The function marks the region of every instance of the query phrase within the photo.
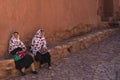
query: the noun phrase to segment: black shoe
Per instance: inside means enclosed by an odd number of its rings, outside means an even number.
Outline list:
[[[31,73],[35,74],[39,73],[36,71],[31,71]]]
[[[25,76],[26,74],[27,73],[21,72],[21,76]]]
[[[25,76],[27,74],[25,73],[20,70],[20,72],[21,76]]]

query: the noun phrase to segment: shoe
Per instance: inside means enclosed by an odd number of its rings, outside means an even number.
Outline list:
[[[35,74],[39,73],[36,71],[31,71],[31,73]]]
[[[26,73],[20,70],[20,72],[21,76],[25,76],[26,74]]]
[[[21,76],[25,76],[26,74],[27,73],[21,72]]]

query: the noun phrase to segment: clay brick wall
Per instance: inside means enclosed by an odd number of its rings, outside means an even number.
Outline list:
[[[0,0],[0,58],[3,58],[8,52],[7,53],[8,47],[8,42],[10,38],[10,34],[14,31],[18,31],[23,42],[28,46],[29,46],[32,38],[35,32],[40,28],[41,28],[45,29],[46,33],[46,37],[48,44],[49,45],[50,45],[68,38],[78,35],[80,35],[93,30],[97,28],[104,27],[102,26],[98,26],[99,22],[100,24],[100,18],[98,14],[97,16],[98,4],[99,0]]]

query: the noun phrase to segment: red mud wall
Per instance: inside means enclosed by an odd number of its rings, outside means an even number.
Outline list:
[[[45,29],[46,33],[46,36],[48,44],[63,40],[75,35],[79,35],[78,31],[79,32],[82,31],[83,28],[83,33],[85,29],[84,28],[85,26],[82,24],[87,24],[87,26],[91,25],[91,24],[95,26],[96,26],[98,21],[97,10],[98,5],[97,0],[0,0],[0,57],[6,56],[4,55],[7,54],[8,44],[8,40],[9,42],[11,32],[16,31],[18,31],[23,42],[24,41],[27,45],[28,46],[33,36],[37,29],[41,28]],[[70,31],[73,30],[74,28],[74,31]],[[91,27],[93,26],[89,26]]]
[[[114,16],[119,10],[119,8],[118,8],[120,5],[120,0],[113,0],[114,2]]]

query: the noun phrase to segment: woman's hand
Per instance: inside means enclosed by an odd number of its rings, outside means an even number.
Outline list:
[[[25,51],[26,51],[26,47],[23,47],[22,50]]]

